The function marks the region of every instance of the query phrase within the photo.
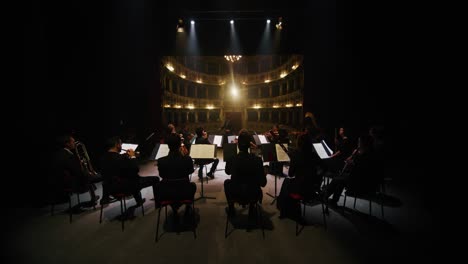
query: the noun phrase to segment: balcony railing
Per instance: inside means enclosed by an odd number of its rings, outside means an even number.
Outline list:
[[[302,63],[303,57],[299,55],[294,55],[289,58],[287,62],[283,64],[274,70],[256,74],[242,74],[234,73],[235,78],[244,85],[251,85],[274,82],[275,81],[284,78],[297,69]],[[231,74],[223,75],[212,75],[194,71],[181,64],[173,57],[165,57],[163,60],[163,64],[168,71],[183,79],[196,83],[212,85],[224,85],[231,78]]]

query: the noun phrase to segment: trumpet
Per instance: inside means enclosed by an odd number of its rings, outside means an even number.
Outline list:
[[[75,144],[75,149],[76,155],[80,162],[80,165],[82,170],[85,175],[95,175],[97,174],[93,168],[85,145],[81,142],[77,141]]]

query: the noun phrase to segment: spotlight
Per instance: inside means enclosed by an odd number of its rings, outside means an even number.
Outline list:
[[[191,25],[194,25],[195,23],[195,21],[193,20],[191,20]]]
[[[230,20],[230,24],[233,25],[234,24],[234,20]]]
[[[267,19],[267,24],[270,24],[271,20],[269,19]]]
[[[278,22],[276,25],[276,28],[279,30],[283,29],[282,28],[282,17],[279,17]]]
[[[184,32],[184,23],[182,19],[180,18],[179,17],[178,21],[176,29],[177,29],[177,32],[182,33]]]

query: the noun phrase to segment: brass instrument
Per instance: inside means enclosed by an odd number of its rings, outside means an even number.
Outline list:
[[[84,174],[85,175],[95,175],[97,174],[93,168],[87,150],[85,146],[82,142],[76,141],[75,145],[75,149],[76,155],[80,162],[81,167]]]

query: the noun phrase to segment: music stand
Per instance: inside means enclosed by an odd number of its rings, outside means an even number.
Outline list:
[[[209,134],[208,139],[211,144],[213,144],[217,145],[217,147],[221,148],[223,144],[223,140],[222,142],[223,136],[221,135],[210,135]]]
[[[253,135],[254,140],[256,145],[259,146],[263,144],[269,144],[269,142],[267,138],[265,137],[267,136],[261,135]]]
[[[320,159],[325,160],[330,159],[333,154],[333,152],[328,146],[324,140],[323,140],[319,143],[314,143],[312,144],[315,151],[320,158]],[[329,183],[329,177],[326,177],[326,184],[328,187]]]
[[[263,161],[266,162],[285,162],[290,161],[288,154],[285,151],[281,146],[282,145],[287,149],[287,144],[266,144],[262,144],[262,153]],[[278,175],[276,174],[272,174],[275,176],[274,189],[274,195],[271,194],[267,192],[266,194],[271,197],[273,198],[273,200],[270,204],[274,204],[278,198],[277,193],[277,179]]]
[[[148,158],[151,160],[156,160],[163,157],[167,156],[169,153],[169,148],[167,144],[158,144],[160,143],[156,144],[154,149],[153,150],[151,156]]]
[[[191,158],[195,160],[204,159],[213,159],[215,158],[216,150],[216,145],[214,144],[196,144],[191,146],[190,150],[190,154]],[[201,180],[201,190],[200,197],[196,198],[195,201],[199,200],[203,198],[208,199],[217,199],[214,197],[209,197],[204,195],[204,190],[203,177]],[[199,165],[199,170],[203,170],[203,166],[205,166],[208,164],[202,164],[204,165]]]

